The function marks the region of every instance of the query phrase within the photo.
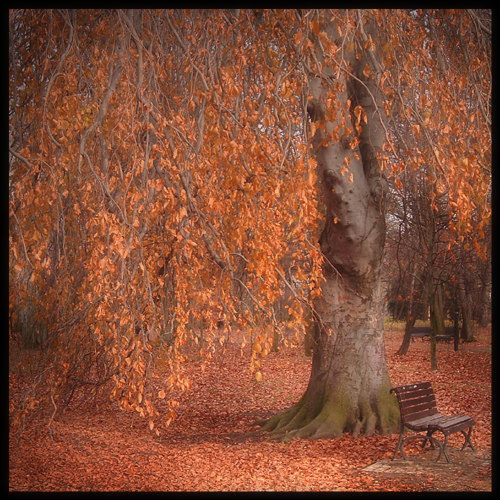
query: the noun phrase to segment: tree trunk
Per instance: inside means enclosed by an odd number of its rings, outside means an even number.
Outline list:
[[[314,320],[310,311],[306,316],[306,320],[307,322],[304,340],[304,354],[308,357],[312,356],[315,339],[314,330],[315,332],[315,325]]]
[[[319,126],[313,139],[313,144],[318,164],[318,177],[322,189],[326,207],[326,220],[320,240],[321,247],[325,260],[322,296],[314,305],[319,316],[316,323],[311,375],[307,390],[299,402],[283,413],[273,417],[264,424],[264,428],[273,431],[285,440],[295,437],[320,438],[340,436],[344,431],[369,435],[378,430],[383,433],[393,432],[399,424],[399,411],[396,400],[389,392],[391,385],[386,364],[384,337],[383,296],[381,269],[385,240],[385,192],[379,159],[385,137],[381,121],[379,94],[374,82],[365,78],[364,84],[351,81],[335,95],[338,101],[345,104],[351,98],[352,107],[361,106],[366,112],[367,122],[360,135],[360,146],[353,149],[342,140],[325,142],[325,131]],[[320,79],[316,78],[310,83],[313,99],[309,101],[308,110],[312,121],[321,121],[325,116],[325,90]],[[359,62],[353,58],[352,65],[359,79],[363,79],[362,71],[369,62],[364,56]],[[337,110],[337,121],[331,122],[325,120],[326,133],[333,135],[342,118]],[[342,171],[342,165],[349,165],[349,172]]]
[[[416,317],[412,314],[410,314],[407,319],[405,325],[405,330],[401,346],[399,348],[396,354],[401,355],[406,355],[411,341],[411,335],[416,319]]]
[[[485,328],[491,321],[491,269],[483,277],[483,281],[481,285],[480,299],[479,314],[479,326]],[[489,261],[490,267],[491,265],[491,261]]]
[[[398,424],[399,412],[389,391],[391,386],[386,365],[383,325],[381,287],[377,286],[364,296],[346,284],[342,277],[330,277],[324,285],[323,298],[315,306],[321,317],[321,322],[316,322],[311,376],[306,392],[299,402],[283,413],[272,418],[265,423],[264,428],[275,432],[286,440],[293,437],[323,438],[339,436],[345,431],[358,435],[362,431],[369,436],[377,429],[383,433],[391,433]]]
[[[472,285],[464,271],[458,286],[458,295],[462,317],[462,323],[460,335],[461,339],[465,342],[470,342],[474,340],[472,320],[473,318],[473,299],[471,291]]]
[[[462,340],[466,342],[470,342],[474,340],[472,321],[472,298],[470,294],[465,291],[461,291],[461,295],[462,321],[461,336]]]
[[[407,353],[411,340],[411,333],[413,329],[416,319],[415,308],[414,292],[415,280],[415,271],[413,264],[411,268],[412,275],[410,289],[410,302],[407,310],[406,317],[405,330],[403,338],[402,343],[397,352],[398,355],[404,355]]]
[[[458,351],[459,349],[459,324],[458,326],[459,313],[458,309],[457,300],[455,296],[453,315],[453,325],[454,347],[454,351]]]
[[[430,346],[431,370],[437,370],[437,363],[436,338],[439,335],[444,335],[443,301],[442,300],[441,286],[439,284],[433,291],[429,301],[430,303],[430,317],[431,327]]]

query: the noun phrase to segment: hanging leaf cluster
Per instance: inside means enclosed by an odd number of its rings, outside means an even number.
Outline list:
[[[487,42],[491,23],[484,11],[320,11],[258,10],[14,10],[9,13],[9,312],[13,332],[29,324],[32,343],[43,346],[47,356],[39,386],[30,392],[20,413],[25,415],[45,400],[57,411],[82,388],[93,394],[103,391],[123,408],[144,415],[153,431],[157,417],[156,398],[169,400],[169,421],[174,417],[176,403],[168,396],[174,387],[190,388],[182,369],[191,345],[207,361],[225,340],[220,328],[247,331],[252,348],[251,369],[261,378],[259,359],[270,349],[272,333],[303,332],[314,301],[321,293],[322,259],[317,242],[323,210],[318,200],[316,164],[309,143],[319,129],[325,145],[332,141],[345,143],[346,157],[339,167],[352,184],[357,180],[349,168],[365,124],[372,119],[361,104],[340,98],[346,91],[338,75],[355,77],[344,55],[349,52],[365,62],[363,78],[383,92],[384,104],[376,113],[385,117],[387,146],[378,160],[399,185],[405,181],[405,172],[426,170],[434,200],[442,196],[453,215],[449,226],[458,239],[474,230],[478,235],[477,251],[489,214],[491,143],[491,48]],[[326,92],[324,115],[307,118],[313,98],[308,84],[318,77]],[[274,311],[285,289],[293,291],[286,319],[278,318]],[[170,373],[163,387],[154,387],[153,373],[159,364]],[[375,22],[384,36],[376,40],[364,29],[367,21]],[[334,18],[335,33],[324,28]]]

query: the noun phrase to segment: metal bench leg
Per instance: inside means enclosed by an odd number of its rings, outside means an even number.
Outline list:
[[[434,431],[432,430],[428,430],[425,438],[422,444],[422,448],[424,448],[428,440],[429,442],[430,440],[430,449],[435,449],[435,446],[433,440],[429,438],[431,438]]]
[[[450,462],[450,460],[447,451],[447,446],[448,436],[446,433],[445,438],[443,442],[442,449],[442,450],[446,459],[449,464]],[[437,461],[436,459],[436,463],[439,459],[439,456]]]
[[[444,435],[444,439],[440,453],[436,461],[437,462],[443,452],[447,462],[449,463],[451,462],[448,454],[447,447],[448,440],[449,434],[442,431]],[[467,433],[463,428],[460,432],[464,435],[465,440],[461,450],[464,450],[466,446],[470,446],[474,452],[475,450],[470,439],[471,434],[472,430],[472,426],[470,426]],[[431,433],[429,430],[427,438],[430,438],[430,434],[438,429],[434,429]]]
[[[414,439],[424,439],[424,444],[428,439],[431,443],[432,449],[435,449],[435,444],[439,449],[439,453],[436,462],[439,460],[444,450],[446,458],[449,462],[446,452],[440,442],[429,434],[425,435],[420,434],[418,435],[413,435],[403,439],[403,434],[400,434],[399,440],[394,454],[392,460],[396,458],[398,451],[401,451],[401,454],[404,460],[407,460],[407,457],[404,451],[403,444],[407,441]]]
[[[468,444],[474,452],[475,450],[475,449],[470,440],[470,438],[472,430],[472,426],[470,426],[467,433],[465,430],[461,430],[461,433],[464,435],[465,439],[464,443],[462,447],[462,449],[463,451]]]
[[[400,434],[397,446],[393,455],[392,460],[396,460],[395,459],[399,450],[401,453],[405,461],[407,458],[404,452],[402,445],[404,440],[403,437],[403,431],[401,431]]]

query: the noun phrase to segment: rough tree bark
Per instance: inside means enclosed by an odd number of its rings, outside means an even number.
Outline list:
[[[294,437],[320,438],[340,436],[344,432],[371,434],[377,430],[383,433],[393,432],[398,425],[399,413],[396,401],[389,393],[391,385],[386,364],[384,338],[383,294],[381,272],[386,230],[384,211],[385,188],[379,158],[385,138],[382,122],[380,96],[375,81],[364,78],[362,71],[370,61],[367,55],[356,61],[354,53],[351,62],[354,78],[345,77],[343,91],[337,93],[338,100],[344,103],[351,99],[351,110],[360,104],[366,112],[367,122],[361,133],[359,146],[352,150],[346,140],[334,141],[324,144],[325,132],[319,127],[312,141],[318,164],[318,174],[326,207],[326,219],[320,242],[325,261],[322,297],[314,304],[317,314],[311,374],[307,390],[299,402],[284,412],[273,417],[264,423],[264,427],[286,441]],[[325,115],[325,89],[320,78],[311,80],[310,91],[314,98],[309,102],[308,111],[312,121],[321,120]],[[326,132],[331,133],[339,123],[326,121]],[[346,156],[349,160],[349,173],[341,172]],[[375,39],[376,30],[370,34]]]

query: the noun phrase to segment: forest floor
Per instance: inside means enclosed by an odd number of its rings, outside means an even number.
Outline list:
[[[300,439],[285,443],[274,441],[251,425],[256,419],[268,417],[296,402],[306,389],[311,361],[301,348],[285,348],[280,352],[269,354],[262,362],[263,379],[258,383],[248,369],[248,351],[241,357],[239,343],[227,343],[225,356],[218,354],[202,373],[199,363],[190,363],[187,368],[192,374],[192,390],[179,394],[178,417],[158,437],[147,429],[147,423],[137,415],[112,409],[70,408],[53,422],[51,436],[45,424],[27,426],[19,441],[11,434],[9,442],[9,491],[454,491],[491,491],[491,328],[478,330],[476,343],[460,344],[460,350],[454,353],[452,344],[440,343],[438,347],[438,370],[430,371],[429,341],[413,341],[406,356],[395,355],[404,333],[389,324],[386,335],[387,358],[392,382],[396,385],[429,380],[433,384],[440,413],[448,414],[469,414],[476,422],[471,436],[476,450],[460,450],[463,440],[461,433],[449,438],[451,464],[434,462],[435,451],[421,451],[419,441],[413,441],[404,447],[410,460],[391,460],[399,434],[353,438],[349,434],[337,439],[306,440]],[[14,397],[18,389],[11,383],[9,397]]]

